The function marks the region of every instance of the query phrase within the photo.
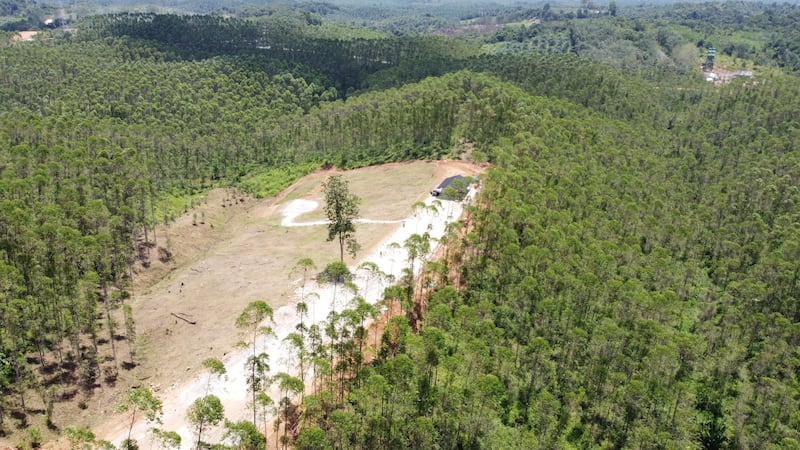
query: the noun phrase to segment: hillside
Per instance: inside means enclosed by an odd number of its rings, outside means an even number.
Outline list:
[[[362,310],[344,310],[312,330],[298,329],[292,345],[323,375],[306,379],[309,365],[259,379],[265,415],[274,418],[279,434],[239,417],[217,424],[231,439],[208,433],[209,443],[254,449],[269,432],[300,448],[800,448],[797,345],[800,341],[799,191],[800,91],[791,39],[796,6],[710,3],[591,11],[588,7],[463,9],[425,16],[367,7],[311,5],[214,15],[127,13],[86,17],[25,42],[0,39],[0,434],[24,448],[61,435],[91,447],[104,446],[84,428],[98,424],[122,392],[143,395],[157,385],[195,376],[202,359],[233,347],[232,320],[254,297],[285,298],[290,267],[297,257],[328,260],[320,230],[294,229],[262,241],[256,229],[279,225],[264,202],[307,175],[410,160],[465,158],[493,166],[481,180],[482,193],[417,280],[408,272],[383,294],[391,312],[378,342],[366,342]],[[379,190],[361,185],[365,218],[388,220],[403,216],[437,178],[415,164],[392,166]],[[719,64],[753,69],[757,77],[720,86],[705,82],[698,68],[708,44],[719,48]],[[473,24],[486,24],[487,34],[443,36],[428,32]],[[375,210],[368,197],[381,191],[398,210]],[[406,243],[412,255],[426,255],[424,232]],[[286,198],[312,193],[312,184],[302,180]],[[383,232],[372,223],[363,239],[377,245]],[[200,333],[171,313],[207,324]],[[206,271],[206,263],[244,272]],[[225,308],[202,308],[224,296]]]
[[[187,449],[192,440],[192,428],[185,418],[185,410],[195,398],[211,393],[222,398],[226,417],[235,421],[251,417],[247,399],[245,362],[251,350],[236,348],[243,337],[235,325],[236,319],[249,302],[263,298],[275,312],[275,338],[266,337],[260,344],[271,357],[269,363],[273,373],[289,371],[294,365],[284,353],[287,349],[283,340],[301,319],[309,325],[327,320],[332,301],[331,289],[314,274],[305,283],[305,300],[298,298],[302,277],[295,267],[299,259],[310,258],[321,269],[338,257],[335,243],[325,242],[325,227],[313,220],[320,211],[321,183],[337,171],[329,170],[315,173],[301,179],[277,197],[258,201],[249,199],[236,206],[226,205],[215,191],[199,209],[204,218],[203,223],[192,225],[190,215],[185,215],[163,232],[170,238],[173,250],[184,262],[173,261],[161,269],[157,262],[136,278],[142,281],[167,268],[169,273],[152,286],[137,286],[131,302],[137,320],[137,367],[121,377],[118,388],[100,396],[108,402],[93,402],[83,414],[83,426],[89,426],[100,436],[119,443],[127,434],[128,422],[125,416],[112,417],[114,404],[122,397],[124,388],[143,384],[150,387],[164,402],[163,428],[181,432]],[[464,162],[443,161],[384,165],[354,170],[345,174],[354,192],[362,198],[362,217],[370,223],[358,224],[357,237],[364,250],[357,257],[346,260],[361,287],[359,294],[374,304],[386,283],[361,267],[368,261],[377,265],[382,272],[398,278],[406,258],[399,249],[389,257],[387,248],[391,242],[404,243],[403,233],[412,234],[419,225],[412,205],[429,198],[428,190],[446,175],[474,173],[478,168]],[[217,358],[226,363],[226,374],[208,389],[208,376],[202,362],[208,358]],[[151,438],[142,420],[135,429],[136,438],[143,446]],[[296,203],[316,203],[317,207],[296,216],[289,213]],[[308,315],[300,319],[295,311],[298,301],[308,302]],[[340,287],[338,309],[350,303],[346,290]],[[446,216],[442,210],[436,230],[441,233]],[[221,439],[224,430],[220,428],[209,433]],[[184,322],[171,313],[190,318],[193,323]]]

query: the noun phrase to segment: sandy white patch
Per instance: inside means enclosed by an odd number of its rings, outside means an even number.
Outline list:
[[[313,226],[325,225],[330,222],[327,220],[312,221],[300,222],[294,220],[299,216],[313,211],[319,207],[318,202],[311,200],[301,199],[297,199],[292,201],[284,208],[283,213],[282,226],[290,227]],[[381,220],[360,218],[355,220],[356,223],[387,224],[401,223],[404,220]]]
[[[318,208],[319,204],[317,201],[302,199],[297,199],[288,203],[283,210],[283,218],[281,224],[283,226],[302,226],[299,224],[295,223],[295,219],[299,216],[313,211]],[[306,222],[305,224],[311,225],[326,224],[328,221],[318,221],[314,222]]]

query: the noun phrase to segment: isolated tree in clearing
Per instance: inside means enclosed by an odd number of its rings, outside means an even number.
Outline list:
[[[130,412],[130,424],[127,438],[123,444],[123,448],[129,448],[137,445],[131,439],[132,428],[136,422],[136,412],[144,412],[147,422],[160,422],[160,417],[162,413],[162,402],[157,398],[153,394],[148,388],[130,388],[122,397],[113,410],[118,413]]]
[[[329,263],[321,273],[317,277],[318,282],[325,283],[329,283],[333,285],[332,311],[336,311],[336,296],[337,286],[340,284],[352,283],[352,276],[346,264],[340,261],[341,262],[335,262]]]
[[[206,395],[208,395],[210,389],[211,381],[213,376],[222,377],[226,374],[226,369],[224,363],[218,359],[214,358],[207,358],[201,363],[208,371],[208,377],[206,387]]]
[[[187,411],[187,419],[196,427],[198,439],[196,446],[197,449],[202,448],[202,434],[207,425],[217,425],[224,417],[224,409],[219,398],[213,395],[208,395],[204,397],[197,398]]]
[[[308,277],[309,272],[316,269],[316,266],[314,262],[311,258],[302,258],[297,261],[291,272],[290,276],[294,275],[297,273],[302,273],[301,293],[300,298],[300,303],[305,303],[305,288]]]
[[[325,201],[324,211],[329,222],[327,242],[338,238],[340,249],[340,261],[343,261],[344,249],[346,245],[349,254],[354,257],[361,248],[354,236],[355,228],[355,221],[359,216],[359,208],[360,198],[351,193],[347,181],[343,179],[341,175],[330,176],[323,186]]]

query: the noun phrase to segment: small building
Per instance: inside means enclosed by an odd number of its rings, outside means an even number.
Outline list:
[[[469,191],[472,184],[477,182],[476,177],[465,177],[461,175],[454,175],[443,180],[436,188],[431,191],[431,195],[435,197],[440,197],[447,200],[463,200]]]

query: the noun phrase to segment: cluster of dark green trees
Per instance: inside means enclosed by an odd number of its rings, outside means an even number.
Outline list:
[[[184,197],[222,183],[259,190],[252,173],[281,174],[259,195],[269,195],[309,169],[325,164],[354,167],[388,161],[449,156],[464,141],[475,145],[474,158],[494,163],[479,203],[470,210],[470,228],[450,235],[448,257],[429,267],[436,289],[423,293],[410,287],[387,291],[409,314],[392,320],[380,343],[366,341],[361,312],[342,312],[314,336],[320,375],[302,414],[286,406],[282,421],[302,423],[296,443],[299,448],[800,448],[800,327],[800,190],[800,126],[800,86],[795,74],[773,70],[770,76],[715,88],[679,66],[636,59],[637,70],[618,71],[613,60],[580,58],[593,28],[614,30],[593,42],[595,55],[614,45],[671,50],[710,42],[725,51],[726,22],[738,20],[759,31],[745,37],[758,43],[737,49],[744,35],[733,35],[731,56],[789,69],[796,66],[789,22],[795,7],[759,5],[732,16],[730,8],[681,5],[674,15],[659,9],[659,28],[646,13],[551,21],[488,38],[488,42],[539,42],[498,54],[480,54],[479,41],[425,36],[323,38],[315,15],[304,26],[266,18],[248,21],[200,16],[120,15],[86,18],[75,35],[59,30],[36,42],[0,46],[0,431],[26,423],[33,395],[48,417],[61,399],[88,398],[95,387],[135,362],[133,350],[117,355],[119,341],[135,342],[135,320],[126,304],[132,275],[160,239],[153,226],[177,213],[163,206],[166,196]],[[716,22],[712,33],[696,35],[697,26]],[[366,364],[366,348],[378,358]]]
[[[45,26],[43,22],[48,15],[53,14],[58,10],[53,5],[41,4],[37,2],[29,0],[0,0],[0,32],[5,31],[12,31],[38,29]]]

